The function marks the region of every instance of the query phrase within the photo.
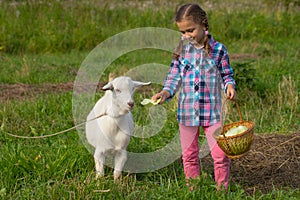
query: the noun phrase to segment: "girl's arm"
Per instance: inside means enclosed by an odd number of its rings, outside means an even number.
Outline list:
[[[163,88],[161,92],[156,94],[152,97],[152,100],[156,101],[157,99],[161,98],[160,104],[161,103],[163,103],[166,99],[171,98],[174,96],[177,91],[179,87],[181,78],[180,73],[180,71],[179,60],[174,59],[171,64],[167,75],[165,80]]]
[[[170,66],[167,76],[164,82],[163,90],[167,91],[170,94],[169,98],[172,98],[175,94],[177,91],[179,87],[181,78],[180,73],[180,61],[175,59],[173,59]]]
[[[221,58],[219,59],[221,60],[219,64],[221,71],[221,76],[223,80],[225,88],[225,90],[227,98],[231,99],[232,100],[236,99],[237,95],[235,89],[236,84],[234,79],[233,78],[234,73],[232,68],[229,63],[229,58],[228,53],[226,48],[224,47],[220,54]]]

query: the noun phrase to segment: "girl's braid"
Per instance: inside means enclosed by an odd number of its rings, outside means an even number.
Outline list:
[[[204,39],[203,43],[204,41],[204,46],[207,53],[209,54],[211,50],[211,47],[209,43],[208,33],[209,25],[207,17],[205,12],[203,11],[205,14],[201,17],[199,18],[202,18],[201,24],[205,27],[205,35]]]

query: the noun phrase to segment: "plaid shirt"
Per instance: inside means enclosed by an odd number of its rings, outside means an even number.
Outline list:
[[[163,90],[167,90],[171,95],[171,99],[181,87],[181,91],[179,96],[177,118],[180,123],[186,126],[209,126],[214,124],[220,120],[220,116],[222,100],[222,88],[226,89],[228,84],[233,84],[235,87],[235,82],[233,78],[233,71],[229,63],[228,53],[226,47],[222,44],[214,40],[211,35],[209,35],[211,50],[209,55],[205,52],[204,48],[198,49],[194,48],[190,42],[184,45],[181,57],[177,60],[172,60],[167,76],[164,82]]]

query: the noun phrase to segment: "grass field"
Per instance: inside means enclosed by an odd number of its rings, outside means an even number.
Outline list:
[[[124,172],[124,179],[118,183],[113,181],[111,168],[106,168],[106,176],[99,180],[95,180],[93,157],[83,143],[77,131],[73,131],[54,137],[30,140],[14,138],[5,133],[10,133],[26,136],[35,136],[51,134],[74,126],[72,84],[75,80],[82,63],[97,45],[116,34],[136,28],[147,27],[159,27],[177,30],[172,21],[175,8],[184,1],[87,1],[43,1],[0,1],[0,152],[0,199],[299,199],[300,195],[299,187],[282,185],[282,187],[269,185],[267,190],[262,190],[254,185],[250,186],[243,182],[231,181],[229,192],[216,192],[210,168],[204,168],[201,180],[193,183],[198,189],[190,192],[185,183],[181,161],[177,159],[171,164],[154,172],[132,174]],[[300,85],[299,38],[300,23],[299,0],[228,1],[204,1],[199,2],[208,13],[211,32],[215,38],[225,44],[230,52],[231,62],[238,85],[238,99],[244,118],[255,122],[255,133],[259,135],[278,134],[290,135],[300,132],[300,108],[299,103]],[[157,63],[168,66],[171,56],[170,52],[154,49],[140,49],[122,55],[107,68],[100,82],[105,82],[109,71],[119,75],[146,63]],[[176,119],[176,101],[161,106],[167,111],[167,119],[160,133],[151,138],[143,139],[133,138],[128,148],[131,152],[151,152],[165,146],[178,131]],[[135,123],[140,126],[147,124],[151,119],[148,113],[150,107],[143,107],[137,103],[133,112]],[[160,89],[160,84],[155,84],[150,87],[136,91],[135,101],[139,102],[144,98],[148,98]],[[299,184],[299,142],[294,145],[296,158],[289,169],[295,171],[295,179]],[[231,106],[227,121],[236,121],[238,117]],[[94,100],[104,94],[98,91]],[[287,163],[293,159],[285,158]]]

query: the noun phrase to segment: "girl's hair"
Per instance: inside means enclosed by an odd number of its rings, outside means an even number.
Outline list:
[[[209,26],[207,15],[205,11],[197,4],[186,4],[182,6],[181,6],[176,13],[175,18],[175,22],[180,22],[183,20],[194,20],[192,21],[203,26],[204,28],[205,26],[205,32],[207,33]],[[182,39],[179,43],[178,47],[176,47],[174,54],[174,58],[178,59],[179,56],[182,50],[183,43]],[[209,39],[206,33],[205,35],[204,42],[204,46],[207,53],[209,54],[209,53],[211,49],[209,42]]]

